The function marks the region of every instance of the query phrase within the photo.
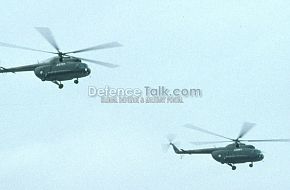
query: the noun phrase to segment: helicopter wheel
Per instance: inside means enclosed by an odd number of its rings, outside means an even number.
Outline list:
[[[79,82],[78,79],[75,79],[74,82],[76,84],[80,83]]]
[[[59,84],[59,89],[62,89],[64,85],[63,84]]]
[[[253,167],[253,163],[251,163],[250,162],[249,167]]]
[[[233,169],[231,170],[236,170],[236,166],[232,165],[234,164],[228,163],[226,164],[228,165]]]

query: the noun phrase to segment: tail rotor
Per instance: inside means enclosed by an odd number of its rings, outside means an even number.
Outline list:
[[[164,152],[168,152],[168,149],[169,151],[170,146],[175,145],[179,145],[180,143],[181,142],[176,142],[175,139],[176,139],[176,135],[172,134],[170,134],[166,136],[168,143],[166,144],[162,144],[163,153]]]

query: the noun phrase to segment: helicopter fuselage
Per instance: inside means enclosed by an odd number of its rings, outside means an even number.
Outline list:
[[[79,60],[77,59],[73,59],[63,58],[63,61],[61,62],[57,60],[52,60],[46,63],[41,64],[37,67],[34,70],[35,75],[43,81],[62,81],[76,79],[88,76],[91,72],[87,64],[83,63]]]
[[[251,163],[260,161],[264,159],[264,156],[261,151],[257,149],[252,145],[248,145],[241,143],[236,143],[230,144],[224,147],[199,149],[189,150],[178,149],[173,143],[169,143],[173,148],[176,154],[211,154],[214,160],[223,164],[227,164],[229,165],[242,163],[251,162]]]
[[[223,164],[226,163],[234,164],[250,162],[257,162],[263,160],[264,156],[261,152],[261,151],[255,148],[254,146],[250,145],[241,145],[238,147],[237,147],[234,145],[228,145],[227,147],[223,148],[218,148],[211,153],[212,157],[217,161]]]

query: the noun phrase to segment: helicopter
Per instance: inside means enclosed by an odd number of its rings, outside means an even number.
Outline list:
[[[114,64],[83,58],[77,57],[70,55],[71,54],[103,49],[118,47],[123,46],[117,42],[113,42],[102,44],[95,46],[78,50],[66,52],[61,52],[59,47],[50,29],[46,27],[36,27],[36,29],[56,51],[56,52],[40,50],[32,48],[10,44],[8,43],[0,42],[0,46],[5,47],[40,52],[52,54],[57,55],[40,63],[16,67],[8,68],[0,67],[0,73],[12,73],[28,71],[33,71],[36,76],[43,81],[50,81],[58,85],[59,89],[62,89],[63,87],[62,81],[71,80],[75,79],[74,82],[76,84],[80,83],[78,79],[90,75],[91,71],[87,64],[86,64],[81,61],[93,63],[107,67],[114,68],[118,66]]]
[[[263,160],[264,156],[261,150],[257,149],[253,145],[242,143],[243,142],[289,142],[290,139],[270,139],[252,140],[248,140],[240,139],[246,135],[256,124],[252,123],[245,122],[242,126],[241,130],[237,138],[233,139],[234,138],[229,138],[219,134],[197,127],[187,123],[184,127],[205,133],[226,139],[228,140],[223,141],[212,141],[192,142],[190,143],[198,145],[205,144],[223,143],[234,142],[224,147],[210,148],[199,149],[189,150],[179,149],[175,144],[172,137],[168,137],[169,142],[170,143],[166,145],[167,147],[172,146],[175,153],[181,155],[190,154],[188,155],[195,154],[211,154],[212,158],[216,161],[222,164],[226,164],[230,166],[232,170],[236,170],[235,164],[240,164],[250,162],[249,167],[253,167],[253,162],[258,162]]]

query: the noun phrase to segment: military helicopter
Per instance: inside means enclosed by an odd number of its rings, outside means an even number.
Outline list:
[[[241,139],[248,131],[254,127],[255,123],[244,123],[238,136],[236,139],[229,138],[207,130],[188,124],[183,127],[195,130],[212,135],[226,139],[228,140],[223,141],[213,141],[193,142],[190,143],[194,144],[199,144],[197,145],[204,144],[221,143],[234,142],[224,147],[212,148],[197,149],[191,150],[178,149],[174,142],[172,137],[168,137],[169,142],[170,143],[166,145],[167,147],[172,146],[176,154],[182,154],[180,155],[189,154],[211,154],[214,160],[222,164],[226,164],[230,166],[232,170],[236,170],[235,164],[238,164],[250,162],[249,167],[253,167],[253,162],[257,162],[263,160],[264,156],[261,150],[255,148],[255,146],[242,143],[243,142],[289,142],[290,139],[273,139],[251,140],[247,140]]]
[[[61,52],[59,47],[56,42],[50,29],[45,27],[36,27],[36,29],[52,46],[56,51],[56,52],[47,51],[30,48],[11,44],[0,42],[0,46],[25,50],[48,53],[58,55],[40,63],[36,64],[22,66],[9,68],[0,67],[0,73],[6,73],[10,72],[12,73],[28,71],[34,71],[35,75],[43,81],[50,81],[58,85],[61,90],[63,87],[62,81],[70,80],[75,79],[73,83],[78,84],[78,79],[90,75],[91,71],[87,64],[86,64],[81,61],[89,62],[101,65],[106,67],[113,68],[119,66],[113,64],[84,58],[76,57],[68,54],[80,53],[95,50],[105,49],[123,46],[117,42],[112,42],[99,45],[91,47],[73,51],[65,52]]]

